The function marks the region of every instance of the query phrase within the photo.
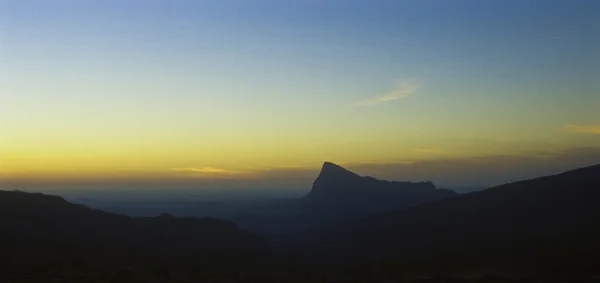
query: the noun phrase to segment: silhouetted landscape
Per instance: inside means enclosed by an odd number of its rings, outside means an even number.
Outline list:
[[[325,162],[309,193],[302,197],[294,198],[227,201],[183,201],[171,203],[157,200],[145,202],[141,202],[141,207],[135,208],[135,203],[127,203],[118,205],[113,202],[107,201],[96,203],[88,199],[83,201],[89,205],[114,212],[132,215],[152,215],[164,213],[161,209],[180,216],[188,216],[222,218],[232,221],[239,225],[264,237],[269,237],[291,232],[304,230],[317,225],[331,224],[350,219],[354,219],[374,214],[412,206],[457,195],[452,190],[438,189],[430,182],[413,183],[409,182],[391,182],[379,180],[372,177],[362,177],[331,162]]]
[[[236,283],[240,282],[291,283],[600,283],[600,58],[600,0],[42,0],[0,0],[0,283]]]
[[[600,205],[600,164],[555,175],[517,182],[463,195],[446,190],[437,190],[432,183],[389,182],[361,176],[326,161],[310,193],[301,199],[283,200],[260,207],[262,215],[248,212],[256,228],[262,220],[269,226],[285,225],[276,235],[268,233],[262,238],[225,220],[164,215],[136,218],[106,212],[71,203],[58,196],[12,191],[0,191],[0,209],[3,280],[7,282],[30,282],[52,278],[56,280],[91,280],[95,282],[197,282],[188,280],[234,280],[241,282],[278,282],[282,280],[294,282],[321,282],[325,280],[340,282],[446,282],[453,279],[462,282],[524,282],[530,280],[545,282],[578,282],[600,278],[596,263],[600,261]],[[303,228],[290,229],[286,222],[301,222]]]

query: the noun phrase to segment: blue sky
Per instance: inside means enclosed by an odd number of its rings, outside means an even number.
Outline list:
[[[257,168],[318,167],[323,159],[354,164],[372,163],[393,164],[492,155],[524,155],[536,151],[553,152],[597,146],[600,142],[600,84],[600,3],[596,1],[523,0],[489,1],[265,1],[22,1],[0,0],[0,129],[0,153],[5,159],[1,169],[3,179],[38,178],[49,176],[111,178],[129,173],[136,178],[150,174],[173,174],[172,169],[191,168],[209,175],[255,175]]]

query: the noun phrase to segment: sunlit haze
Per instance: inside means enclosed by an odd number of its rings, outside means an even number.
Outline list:
[[[324,160],[336,162],[361,174],[396,180],[430,180],[442,185],[491,185],[598,163],[600,155],[600,1],[477,1],[361,1],[355,0],[309,1],[240,0],[198,1],[90,1],[0,0],[0,184],[73,182],[80,183],[199,184],[196,186],[309,188]]]

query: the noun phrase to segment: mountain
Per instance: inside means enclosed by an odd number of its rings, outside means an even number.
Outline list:
[[[302,198],[266,201],[260,203],[231,205],[227,208],[221,203],[221,214],[211,214],[210,210],[217,211],[217,205],[209,206],[205,204],[194,210],[201,215],[216,216],[230,220],[244,228],[270,240],[278,242],[285,241],[288,233],[302,231],[316,226],[332,224],[340,221],[355,220],[371,215],[455,196],[457,194],[450,190],[438,190],[432,182],[426,182],[416,183],[378,180],[372,177],[363,177],[331,162],[325,162],[309,193]]]
[[[324,162],[321,171],[314,183],[311,191],[302,199],[307,203],[313,206],[326,208],[333,212],[337,210],[346,213],[355,212],[351,214],[365,215],[411,206],[447,198],[457,195],[454,191],[437,189],[432,182],[423,182],[417,183],[379,180],[369,176],[363,177],[340,166],[330,162]]]
[[[455,262],[463,258],[478,262],[505,259],[509,262],[550,263],[565,266],[589,267],[592,258],[600,260],[600,198],[600,164],[555,175],[507,184],[414,207],[376,215],[362,220],[313,230],[301,235],[301,247],[316,250],[321,254],[363,259],[415,259],[452,258]]]
[[[75,255],[80,256],[107,254],[113,255],[133,253],[178,256],[208,257],[214,255],[238,255],[264,252],[266,246],[260,238],[242,230],[230,222],[214,219],[176,218],[166,214],[156,217],[138,219],[91,209],[85,206],[70,203],[58,196],[12,191],[0,191],[0,248],[5,255],[26,256],[29,251],[34,257]]]

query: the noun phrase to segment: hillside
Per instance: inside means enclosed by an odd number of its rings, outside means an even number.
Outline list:
[[[5,255],[15,252],[14,256],[23,255],[25,250],[35,252],[36,256],[47,256],[75,254],[84,256],[89,252],[111,255],[128,253],[133,251],[145,254],[178,255],[199,255],[208,256],[212,254],[224,255],[231,254],[246,254],[264,251],[266,246],[260,238],[240,229],[230,222],[213,219],[177,218],[167,215],[156,217],[139,219],[90,209],[82,205],[72,204],[57,196],[11,191],[0,191],[0,247]]]
[[[426,260],[451,258],[455,261],[472,259],[476,262],[504,260],[512,263],[522,261],[533,263],[547,262],[576,265],[582,268],[590,263],[589,257],[600,258],[600,246],[597,240],[600,236],[600,164],[555,175],[507,184],[485,190],[425,204],[416,207],[380,214],[361,220],[313,230],[296,236],[296,244],[306,254],[309,249],[323,257],[332,257],[377,260]]]

